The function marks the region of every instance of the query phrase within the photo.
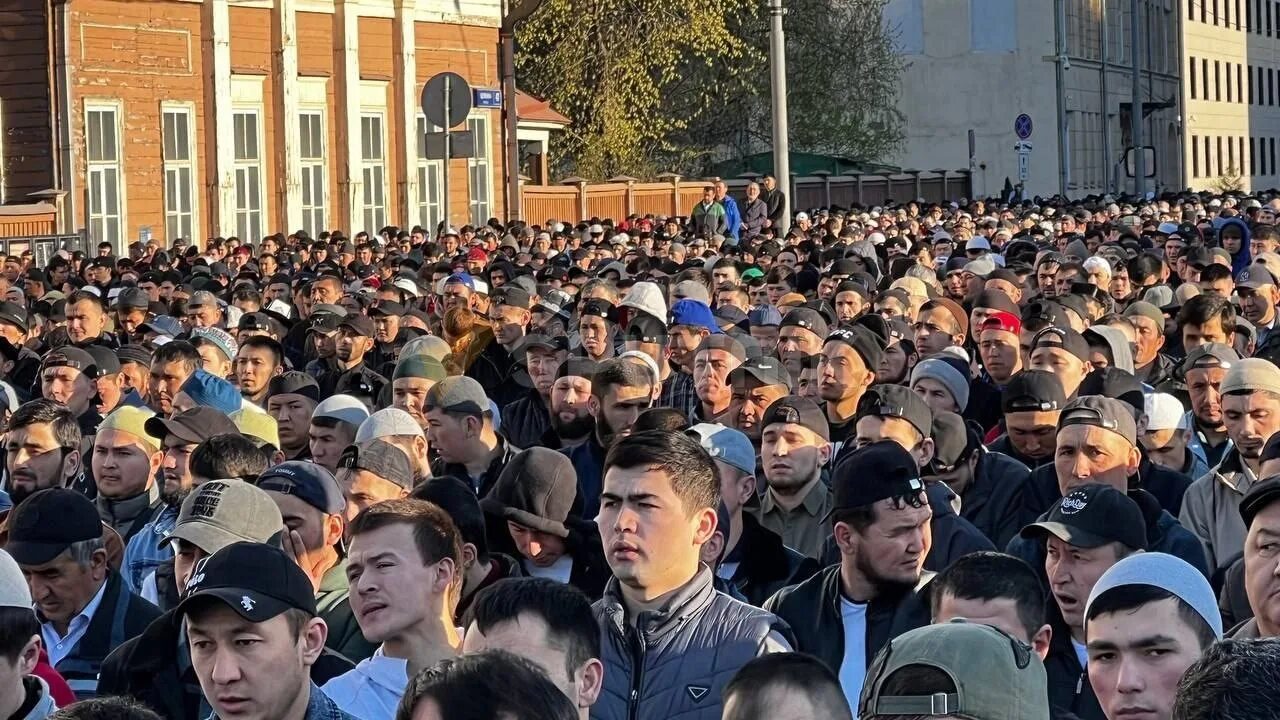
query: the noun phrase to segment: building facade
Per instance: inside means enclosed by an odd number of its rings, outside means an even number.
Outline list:
[[[1280,131],[1280,103],[1276,87],[1280,82],[1280,3],[1275,0],[1184,0],[1184,103],[1186,107],[1184,149],[1188,167],[1187,185],[1196,189],[1238,188],[1247,190],[1270,189],[1280,186],[1276,146]]]
[[[1133,48],[1130,32],[1133,20],[1130,0],[889,0],[885,22],[898,33],[898,44],[907,64],[898,108],[905,118],[906,141],[894,163],[909,168],[971,167],[977,195],[998,195],[1008,184],[1022,187],[1026,197],[1064,193],[1070,197],[1131,190],[1134,182],[1125,173],[1124,156],[1130,142]],[[1154,147],[1155,176],[1146,183],[1147,190],[1175,189],[1183,185],[1182,141],[1180,135],[1179,0],[1142,0],[1138,2],[1140,77],[1145,145]],[[1024,114],[1032,123],[1021,123],[1024,139],[1015,130],[1015,121]]]
[[[465,123],[476,139],[474,157],[446,162],[427,158],[425,133],[440,130],[427,124],[418,101],[423,83],[438,71],[454,70],[476,88],[498,88],[499,0],[10,0],[0,20],[0,202],[25,202],[30,193],[56,187],[66,192],[61,205],[66,229],[87,228],[90,239],[123,245],[144,236],[162,240],[232,236],[255,241],[272,232],[376,231],[387,225],[433,227],[445,219],[444,172],[449,172],[448,224],[480,223],[502,214],[502,115],[499,109],[473,109]]]

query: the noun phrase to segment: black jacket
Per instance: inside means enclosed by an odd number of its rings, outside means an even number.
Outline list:
[[[535,389],[530,389],[517,399],[511,402],[501,409],[501,433],[511,445],[523,449],[539,446],[545,433],[552,428],[550,413],[540,393]]]
[[[1072,643],[1069,629],[1063,621],[1055,603],[1051,602],[1050,621],[1053,630],[1049,652],[1044,662],[1048,684],[1049,704],[1056,717],[1060,711],[1069,712],[1081,720],[1107,720],[1092,687],[1086,670],[1081,665]]]
[[[375,371],[366,362],[362,361],[350,369],[327,373],[318,380],[321,397],[328,397],[337,394],[348,394],[358,398],[366,397],[375,402],[385,386],[390,384],[389,380]]]
[[[1039,467],[1052,464],[1053,457],[1051,453],[1047,456],[1038,460],[1021,454],[1010,441],[1006,431],[986,446],[987,450],[1007,456],[1019,462],[1030,470],[1034,470]]]
[[[761,525],[753,514],[742,513],[743,527],[737,545],[723,562],[739,562],[731,580],[732,584],[750,605],[761,606],[777,592],[783,588],[806,580],[820,569],[817,561],[785,546],[780,536]]]
[[[951,504],[956,495],[943,482],[926,482],[926,491],[933,514],[930,524],[932,536],[932,543],[924,565],[926,571],[941,572],[957,559],[974,552],[996,550],[992,542],[968,520],[956,514]]]
[[[1183,497],[1192,480],[1181,473],[1152,463],[1144,454],[1137,474],[1130,478],[1129,487],[1145,490],[1159,502],[1160,506],[1176,518],[1180,512]],[[1055,468],[1051,463],[1034,469],[1024,495],[1023,525],[1030,523],[1043,514],[1061,497]]]
[[[1032,474],[1021,462],[1002,454],[979,449],[979,456],[972,483],[962,494],[961,517],[969,521],[993,543],[996,548],[1003,548],[1022,527],[1022,496]]]
[[[841,606],[842,591],[839,565],[833,565],[797,585],[784,588],[766,602],[764,607],[789,625],[795,638],[795,650],[813,655],[838,676],[844,656],[844,633]],[[920,590],[932,575],[928,575],[915,587],[900,586],[887,589],[869,603],[866,618],[867,633],[865,655],[869,663],[887,642],[903,633],[930,624],[929,606]]]
[[[153,620],[142,633],[119,647],[103,662],[99,682],[100,695],[129,695],[169,720],[193,720],[199,718],[202,693],[198,680],[188,661],[180,663],[185,654],[179,652],[180,644],[185,641],[181,634],[181,619],[173,610]],[[311,680],[319,685],[354,668],[350,661],[327,648],[310,668]]]

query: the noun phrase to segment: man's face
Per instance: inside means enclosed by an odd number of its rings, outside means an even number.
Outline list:
[[[830,444],[813,431],[801,425],[792,423],[773,423],[763,428],[761,439],[761,467],[770,488],[778,495],[791,496],[799,492],[811,482],[818,478],[822,467],[830,457]]]
[[[1280,503],[1272,502],[1258,511],[1249,527],[1244,550],[1245,586],[1248,599],[1262,637],[1273,637],[1280,634]]]
[[[507,521],[508,531],[519,553],[534,565],[543,568],[550,567],[566,554],[567,548],[564,539],[556,535],[531,528],[512,521]]]
[[[468,459],[467,454],[474,446],[474,441],[468,439],[468,423],[474,423],[473,416],[451,414],[438,409],[433,409],[425,414],[427,421],[425,431],[429,444],[437,450],[441,458],[448,462],[461,462]]]
[[[20,565],[21,569],[28,583],[35,607],[49,621],[59,625],[67,624],[88,605],[101,586],[110,570],[106,561],[106,550],[97,550],[88,564],[82,565],[73,560],[69,551],[64,551],[48,563],[37,565]]]
[[[1042,630],[1036,637],[1028,636],[1026,627],[1019,615],[1017,601],[1010,597],[996,597],[987,599],[961,598],[947,591],[938,600],[937,609],[932,618],[932,624],[945,624],[961,617],[968,622],[992,626],[1030,646],[1043,658],[1048,649],[1047,634]]]
[[[762,326],[752,325],[749,331],[750,335],[760,346],[762,355],[772,355],[776,353],[779,340],[779,330],[778,326]]]
[[[338,329],[336,344],[336,355],[339,360],[350,365],[354,365],[362,361],[363,357],[372,345],[372,339],[362,335],[357,331],[347,327]]]
[[[472,290],[464,284],[458,283],[449,283],[444,286],[443,291],[443,308],[446,311],[455,307],[469,307],[471,303]]]
[[[1145,316],[1136,315],[1128,318],[1135,331],[1137,351],[1135,359],[1135,366],[1142,367],[1152,362],[1165,342],[1164,328]]]
[[[954,316],[945,308],[937,307],[920,312],[913,328],[915,335],[915,345],[922,356],[933,355],[955,344],[955,336],[959,335]]]
[[[135,435],[113,428],[101,429],[95,438],[91,462],[94,480],[99,494],[108,499],[124,499],[133,497],[145,491],[161,462],[160,452],[152,453]]]
[[[173,435],[167,435],[162,443],[162,452],[161,469],[163,481],[161,496],[169,505],[178,505],[194,485],[194,479],[190,472],[189,463],[191,454],[198,445],[194,443],[189,443]]]
[[[875,382],[894,384],[902,381],[910,370],[914,366],[913,355],[908,355],[905,346],[900,343],[893,343],[884,350],[880,363],[877,369]]]
[[[534,388],[545,398],[551,393],[556,377],[559,368],[567,354],[563,352],[552,349],[537,347],[531,347],[526,349],[526,368]],[[659,353],[660,348],[656,348]]]
[[[198,347],[197,351],[203,362],[203,369],[209,373],[225,379],[229,378],[231,374],[232,362],[215,347],[206,343]]]
[[[196,307],[188,307],[185,317],[186,324],[189,329],[199,328],[216,327],[221,320],[221,311],[215,304],[207,304]]]
[[[1192,413],[1199,423],[1209,428],[1220,428],[1223,424],[1223,415],[1222,396],[1220,392],[1221,384],[1228,370],[1221,368],[1201,368],[1189,370],[1185,373]]]
[[[895,298],[885,298],[878,301],[874,304],[874,312],[887,321],[907,315],[907,309],[899,299]]]
[[[254,396],[265,391],[272,377],[279,373],[279,366],[275,364],[274,356],[268,349],[254,346],[242,346],[238,352],[235,364],[235,371],[241,394],[247,397]]]
[[[741,365],[741,361],[727,350],[713,349],[699,351],[695,357],[693,375],[697,396],[704,403],[717,410],[725,408],[732,399],[733,388],[728,382],[728,376],[731,371]]]
[[[530,320],[530,313],[526,309],[504,304],[492,304],[488,313],[496,340],[501,344],[509,347],[514,345],[524,334]]]
[[[1196,633],[1182,618],[1176,598],[1167,598],[1146,604],[1135,610],[1098,615],[1087,623],[1088,655],[1087,669],[1090,683],[1106,716],[1110,718],[1155,718],[1161,720],[1171,718],[1179,681],[1188,668],[1197,660],[1203,651]]]
[[[1073,396],[1089,370],[1089,366],[1075,355],[1062,348],[1049,346],[1041,346],[1032,351],[1030,359],[1032,369],[1045,370],[1055,375],[1063,385],[1064,393],[1069,397]]]
[[[1237,451],[1246,459],[1255,460],[1261,457],[1262,450],[1267,441],[1280,427],[1280,397],[1265,391],[1255,391],[1247,394],[1227,394],[1221,398],[1223,420],[1229,437],[1234,444]]]
[[[72,343],[80,344],[98,337],[103,333],[105,316],[100,305],[95,301],[86,299],[67,306],[65,311],[67,320],[66,327],[68,336]]]
[[[372,318],[375,328],[375,341],[383,343],[388,343],[394,341],[400,329],[400,317],[395,315],[377,314]]]
[[[1060,492],[1064,496],[1079,486],[1092,483],[1107,484],[1123,493],[1128,491],[1128,479],[1137,469],[1139,458],[1138,451],[1122,436],[1104,428],[1088,425],[1068,425],[1058,432],[1054,461]]]
[[[341,469],[336,476],[346,500],[346,518],[349,523],[364,509],[379,502],[403,497],[408,493],[396,483],[363,469]]]
[[[63,449],[59,444],[50,423],[36,423],[23,427],[10,430],[6,438],[6,462],[10,476],[9,491],[13,502],[17,504],[36,491],[54,487],[62,487],[74,468],[67,458],[68,452],[78,451],[74,448]]]
[[[1265,325],[1274,320],[1278,292],[1275,286],[1265,285],[1256,289],[1245,287],[1238,288],[1237,292],[1240,297],[1242,312],[1246,319],[1256,325]]]
[[[834,299],[836,312],[838,321],[842,323],[851,321],[857,317],[861,312],[863,308],[863,301],[861,296],[857,293],[853,291],[844,291],[836,294]]]
[[[313,304],[336,304],[341,296],[341,284],[335,279],[329,278],[325,278],[312,283],[310,290],[310,299]]]
[[[610,339],[610,330],[609,323],[604,319],[597,316],[583,316],[578,324],[583,348],[590,358],[603,358],[609,349]]]
[[[1148,457],[1158,465],[1181,472],[1186,463],[1186,451],[1189,434],[1186,430],[1172,429],[1150,430],[1140,435],[1140,441]]]
[[[329,470],[336,473],[343,450],[354,441],[356,427],[345,423],[339,423],[334,427],[322,427],[311,423],[308,432],[309,447],[313,461]]]
[[[1057,291],[1056,283],[1059,267],[1057,264],[1045,263],[1038,267],[1036,271],[1036,276],[1037,286],[1043,296],[1050,298],[1057,296]]]
[[[181,360],[176,360],[169,362],[154,361],[151,366],[149,380],[149,398],[153,408],[159,415],[168,416],[173,410],[172,401],[193,371],[186,368]]]
[[[425,378],[411,377],[405,377],[392,380],[392,407],[403,410],[416,420],[420,427],[426,428],[427,422],[424,410],[425,396],[436,382]]]
[[[931,534],[930,521],[933,513],[922,491],[917,499],[918,507],[903,503],[895,505],[893,500],[881,500],[875,504],[875,521],[860,532],[843,523],[837,523],[834,532],[843,553],[848,546],[860,572],[877,585],[913,585],[919,581],[925,559],[931,546]]]
[[[395,523],[352,536],[347,570],[352,610],[364,636],[372,642],[379,643],[417,631],[433,623],[439,623],[443,598],[457,569],[451,559],[443,559],[428,565],[420,555],[414,540],[413,527],[406,523]]]
[[[823,346],[817,367],[818,387],[818,396],[826,401],[840,401],[860,396],[874,380],[874,376],[866,366],[860,355],[845,342],[832,341]]]
[[[1216,318],[1201,325],[1187,324],[1183,325],[1181,330],[1184,349],[1188,353],[1203,344],[1210,343],[1217,343],[1232,345],[1234,332],[1228,334],[1222,326],[1221,318]]]
[[[1206,280],[1202,278],[1197,282],[1202,294],[1227,298],[1231,296],[1234,290],[1234,284],[1230,277],[1220,277],[1213,280]]]
[[[531,661],[545,672],[548,679],[580,708],[591,707],[601,691],[598,659],[594,658],[568,673],[567,642],[555,637],[544,619],[531,612],[522,612],[514,618],[493,624],[482,633],[476,623],[471,624],[464,635],[463,654],[471,654],[493,649],[501,649]],[[588,668],[593,669],[588,677]]]
[[[284,613],[262,623],[250,623],[222,602],[211,602],[199,612],[186,616],[192,663],[204,694],[218,717],[251,720],[268,720],[286,717],[309,681],[308,666],[322,648],[310,648],[305,634],[300,638],[295,636]]]
[[[1110,543],[1094,548],[1084,548],[1071,545],[1050,534],[1047,539],[1045,567],[1053,597],[1058,606],[1063,618],[1078,642],[1083,639],[1083,631],[1085,604],[1093,587],[1102,574],[1119,560],[1117,543]]]
[[[281,513],[285,527],[292,531],[297,532],[302,541],[302,556],[299,564],[304,568],[323,567],[323,554],[340,539],[343,525],[340,517],[327,515],[294,495],[273,491],[268,491]]]
[[[822,351],[823,339],[810,330],[797,326],[785,326],[780,329],[777,349],[781,360],[786,364],[788,371],[794,373],[798,372],[800,360],[806,356],[815,355]]]
[[[775,385],[761,385],[753,380],[746,382],[733,388],[733,402],[734,412],[730,419],[731,424],[754,441],[760,441],[761,431],[759,423],[769,405],[788,394],[787,386],[781,384]]]
[[[41,391],[44,398],[52,400],[67,406],[75,416],[79,416],[87,410],[94,394],[94,387],[90,380],[81,370],[66,366],[47,367],[41,371]]]
[[[283,447],[291,449],[307,447],[308,442],[308,432],[311,416],[317,403],[306,396],[294,393],[278,393],[268,398],[266,410],[277,422],[279,438]]]
[[[142,309],[134,308],[123,308],[117,311],[118,326],[124,332],[131,335],[137,332],[139,326],[147,320],[147,311]]]
[[[1021,369],[1021,359],[1018,335],[1009,331],[988,329],[981,332],[979,338],[979,352],[986,370],[997,383],[1005,383]]]
[[[672,480],[666,472],[641,466],[634,468],[609,467],[604,473],[600,510],[597,520],[607,561],[619,582],[633,589],[666,592],[687,583],[692,570],[697,568],[700,548],[712,535],[715,528],[715,512],[709,508],[687,508],[672,486]]]
[[[552,426],[561,438],[580,438],[592,428],[592,418],[590,408],[592,385],[590,379],[578,376],[565,376],[555,380],[552,387],[550,406]]]
[[[615,385],[604,390],[601,397],[592,399],[591,405],[597,426],[597,434],[606,447],[615,440],[629,435],[634,424],[640,413],[652,405],[652,388],[647,385],[639,387],[627,387]]]

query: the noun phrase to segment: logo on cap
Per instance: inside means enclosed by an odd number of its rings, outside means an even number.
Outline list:
[[[785,406],[778,409],[778,419],[787,424],[800,424],[800,414],[796,408],[788,406]]]
[[[194,567],[192,574],[187,583],[186,590],[188,594],[194,592],[205,577],[204,570],[210,556],[206,556],[198,561]]]
[[[219,481],[205,482],[201,487],[199,495],[193,503],[191,517],[213,518],[220,504],[222,495],[228,486],[226,482]]]
[[[1087,506],[1088,502],[1088,497],[1084,492],[1078,491],[1066,496],[1063,500],[1061,506],[1061,512],[1065,515],[1073,515],[1084,510]]]
[[[240,604],[246,612],[253,610],[256,604],[254,600],[247,595],[244,595],[240,600]]]

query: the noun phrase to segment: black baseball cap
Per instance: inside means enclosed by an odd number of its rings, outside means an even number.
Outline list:
[[[376,334],[376,329],[372,320],[367,315],[354,314],[345,316],[338,325],[338,328],[348,328],[355,332],[357,335],[365,337],[372,337]]]
[[[830,431],[826,416],[816,403],[805,397],[789,395],[773,402],[766,410],[760,424],[760,428],[764,429],[776,423],[801,425],[817,434],[824,440],[830,441]]]
[[[148,293],[143,289],[136,287],[129,287],[122,290],[116,300],[117,307],[124,308],[140,309],[147,310],[150,306],[150,298]]]
[[[887,330],[882,336],[860,322],[851,326],[838,328],[825,337],[824,343],[837,342],[843,343],[851,347],[861,358],[866,367],[873,370],[879,367],[884,350],[887,346]]]
[[[835,510],[870,506],[883,499],[899,497],[915,497],[925,490],[915,458],[896,441],[882,440],[859,448],[841,458],[832,470],[831,484],[833,489]]]
[[[1094,483],[1080,486],[1055,502],[1044,520],[1024,527],[1020,533],[1024,538],[1041,539],[1050,534],[1076,547],[1093,548],[1117,541],[1134,550],[1147,550],[1146,524],[1141,510],[1135,501],[1122,492],[1108,485]]]
[[[519,308],[526,309],[530,309],[532,305],[532,298],[529,292],[522,288],[514,286],[509,286],[498,289],[494,292],[493,303],[499,305],[508,305]]]
[[[730,385],[735,388],[748,385],[749,379],[754,379],[756,384],[765,386],[784,385],[789,392],[792,388],[792,382],[789,374],[779,360],[770,356],[761,356],[748,359],[730,372],[727,379]]]
[[[187,584],[187,597],[175,608],[179,618],[191,612],[193,608],[212,601],[222,602],[247,621],[255,623],[265,622],[291,609],[301,610],[312,616],[318,615],[313,585],[299,565],[280,548],[265,543],[235,542],[198,561]]]
[[[407,489],[413,486],[413,471],[407,455],[398,447],[381,440],[371,440],[348,446],[344,449],[337,467],[354,471],[363,470]]]
[[[932,426],[932,411],[922,398],[905,385],[872,385],[860,398],[855,415],[856,418],[871,416],[885,418],[900,418],[906,420],[924,437],[929,437]]]
[[[256,479],[254,484],[262,490],[275,492],[296,497],[325,514],[333,515],[343,513],[346,506],[345,499],[334,475],[322,466],[313,462],[297,461],[288,461],[269,468]]]
[[[231,419],[221,412],[211,407],[200,406],[180,412],[170,418],[154,417],[148,418],[144,426],[146,433],[163,441],[166,437],[173,435],[187,444],[197,444],[217,435],[228,434],[240,434],[239,430]]]
[[[307,373],[299,371],[289,371],[273,377],[269,384],[265,400],[270,400],[272,396],[287,394],[296,394],[307,398],[315,402],[320,402],[320,388],[314,377]]]
[[[824,338],[828,335],[829,329],[826,319],[816,310],[806,307],[797,307],[786,313],[779,327],[796,326],[812,332],[820,338]]]
[[[10,324],[17,327],[25,333],[29,328],[29,317],[26,309],[19,303],[7,302],[0,302],[0,322]]]
[[[90,378],[97,378],[97,367],[93,356],[83,349],[75,346],[64,346],[51,351],[45,355],[40,367],[41,371],[47,368],[56,367],[69,367],[79,370]]]
[[[1240,503],[1239,511],[1247,528],[1251,525],[1255,516],[1273,502],[1280,498],[1280,476],[1273,476],[1260,482],[1255,483],[1245,494]],[[1280,434],[1275,434],[1268,442],[1263,452],[1263,458],[1266,459],[1268,454],[1267,450],[1272,448],[1272,441],[1280,437]]]
[[[101,345],[90,345],[84,348],[87,353],[93,357],[96,370],[94,377],[100,377],[119,373],[121,369],[121,359],[116,351]]]
[[[1048,327],[1038,332],[1032,340],[1030,354],[1043,347],[1057,348],[1065,351],[1086,363],[1089,361],[1090,353],[1088,343],[1081,334],[1068,327]]]
[[[103,531],[103,525],[93,502],[80,493],[65,488],[49,488],[34,493],[12,510],[7,521],[8,539],[4,549],[21,565],[35,566],[50,562],[75,543],[101,538]]]
[[[1116,433],[1128,441],[1131,446],[1137,447],[1137,435],[1135,414],[1132,406],[1119,399],[1094,395],[1079,397],[1067,404],[1059,418],[1057,426],[1059,431],[1066,427],[1074,425],[1084,425],[1098,427]]]
[[[668,337],[667,327],[661,320],[647,313],[639,312],[634,315],[626,330],[625,339],[627,341],[649,344],[665,344]]]
[[[370,316],[402,316],[406,313],[406,308],[398,302],[384,300],[367,310]]]
[[[1066,406],[1067,400],[1064,389],[1058,377],[1053,373],[1042,370],[1029,369],[1021,371],[1012,376],[1002,395],[1002,412],[1006,414],[1017,412],[1045,412],[1060,410]]]

